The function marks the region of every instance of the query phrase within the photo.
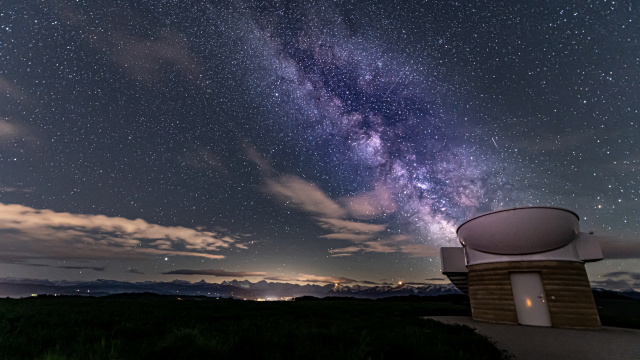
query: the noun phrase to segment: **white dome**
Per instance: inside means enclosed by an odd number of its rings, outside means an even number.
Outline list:
[[[496,254],[527,254],[543,252],[559,248],[568,245],[579,232],[578,215],[572,211],[560,208],[546,207],[528,207],[501,210],[489,213],[470,219],[459,226],[457,230],[458,239],[464,245],[479,251]]]

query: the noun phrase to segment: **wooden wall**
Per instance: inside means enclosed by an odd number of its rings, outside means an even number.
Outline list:
[[[493,322],[518,324],[517,317],[510,279],[510,272],[540,272],[553,327],[588,328],[600,328],[600,322],[588,279],[583,263],[571,261],[522,261],[469,265],[468,284],[473,319]]]

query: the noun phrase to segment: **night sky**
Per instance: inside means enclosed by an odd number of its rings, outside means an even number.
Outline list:
[[[524,2],[380,1],[11,1],[0,3],[0,276],[57,280],[91,280],[99,278],[132,281],[204,280],[211,282],[238,279],[317,283],[367,284],[448,282],[440,272],[439,246],[459,246],[454,229],[466,219],[493,210],[519,206],[555,206],[578,212],[582,231],[593,231],[601,239],[607,260],[586,266],[594,287],[640,288],[640,4],[630,1],[530,1]]]

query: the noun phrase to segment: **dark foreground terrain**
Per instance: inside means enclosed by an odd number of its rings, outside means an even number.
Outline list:
[[[632,299],[610,291],[602,291],[598,292],[594,292],[594,296],[602,326],[609,326],[616,327],[640,329],[640,299]]]
[[[241,359],[366,359],[413,358],[436,359],[500,359],[504,354],[486,339],[467,327],[447,325],[418,317],[429,315],[469,315],[469,307],[463,296],[444,296],[440,299],[415,297],[380,300],[318,299],[304,298],[294,302],[261,302],[198,298],[179,300],[175,297],[146,295],[122,296],[100,298],[72,297],[43,297],[20,299],[0,299],[0,358],[7,359]]]
[[[307,359],[387,359],[391,358],[452,359],[504,359],[508,356],[470,328],[458,325],[445,325],[435,321],[420,319],[421,316],[470,316],[469,299],[462,295],[427,297],[402,297],[374,300],[343,298],[301,298],[294,302],[260,302],[191,297],[185,298],[147,294],[123,295],[102,298],[80,297],[39,297],[20,299],[0,299],[0,359]],[[611,293],[594,294],[603,326],[640,328],[640,301],[622,297]]]

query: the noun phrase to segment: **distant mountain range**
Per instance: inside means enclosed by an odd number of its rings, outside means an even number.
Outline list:
[[[35,279],[13,278],[0,278],[0,297],[27,297],[34,294],[61,295],[102,296],[127,293],[153,293],[161,295],[194,296],[200,296],[256,300],[260,299],[269,300],[276,300],[306,296],[323,297],[349,297],[374,299],[398,296],[432,296],[462,294],[453,284],[397,285],[370,286],[329,284],[325,285],[311,284],[302,285],[287,283],[261,281],[253,283],[247,280],[240,280],[225,281],[221,283],[209,283],[203,280],[196,282],[190,282],[182,280],[176,280],[169,282],[156,282],[152,281],[136,282],[129,282],[99,279],[94,281],[54,281]],[[594,288],[593,292],[596,297],[620,297],[640,300],[640,293],[631,289],[616,291]]]
[[[203,280],[194,283],[181,280],[176,280],[169,282],[128,282],[100,279],[93,281],[54,281],[34,279],[12,278],[0,278],[0,297],[26,297],[34,294],[100,296],[124,293],[153,293],[165,295],[201,296],[259,300],[257,299],[273,300],[306,296],[322,297],[335,296],[377,299],[386,297],[414,295],[419,296],[429,296],[461,294],[459,290],[451,284],[440,285],[436,284],[419,285],[377,286],[344,285],[334,284],[321,285],[313,284],[300,285],[287,283],[260,281],[255,283],[246,280],[242,281],[235,280],[218,283],[208,283]]]
[[[615,291],[599,288],[594,288],[592,289],[594,296],[602,298],[630,298],[640,300],[640,293],[632,289],[626,289]]]

